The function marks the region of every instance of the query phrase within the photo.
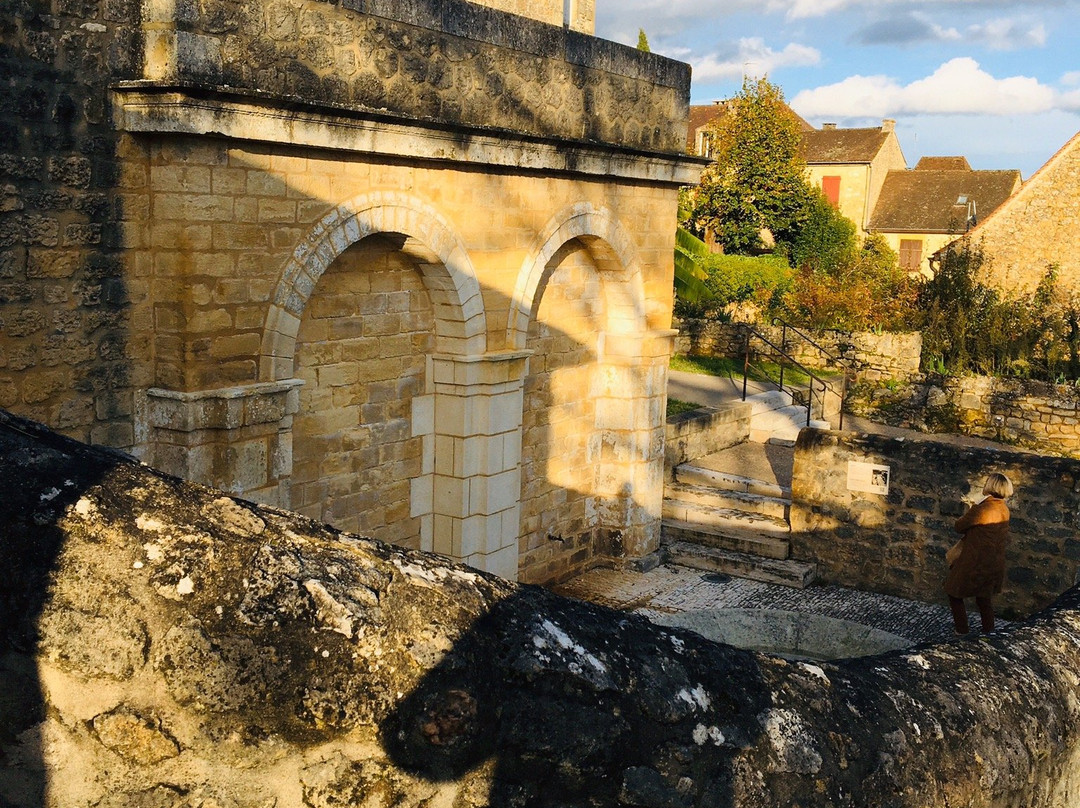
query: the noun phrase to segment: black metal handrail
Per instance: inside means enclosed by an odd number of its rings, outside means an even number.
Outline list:
[[[782,328],[781,339],[781,349],[785,356],[788,349],[787,332],[791,330],[825,357],[826,363],[838,366],[843,369],[841,392],[839,393],[840,401],[838,428],[842,430],[843,426],[844,409],[849,378],[852,369],[849,361],[844,358],[835,356],[798,328],[779,317],[774,317],[770,323],[774,326],[778,325]],[[781,381],[783,371],[781,366]]]
[[[773,350],[774,354],[772,358],[777,359],[780,368],[779,381],[773,381],[762,371],[762,376],[775,385],[782,391],[786,392],[783,378],[785,366],[789,365],[805,374],[810,381],[807,387],[808,393],[806,402],[807,414],[806,423],[808,427],[812,418],[812,409],[816,382],[820,386],[818,390],[821,402],[821,412],[824,421],[825,409],[825,395],[829,392],[836,394],[827,382],[786,352],[784,348],[777,345],[747,324],[743,324],[744,346],[744,360],[742,398],[745,402],[747,394],[747,382],[751,365],[751,339],[755,338]],[[844,396],[841,392],[840,421],[839,426],[842,430]],[[793,400],[797,389],[794,385],[790,385]],[[843,389],[846,393],[847,376],[845,372]]]

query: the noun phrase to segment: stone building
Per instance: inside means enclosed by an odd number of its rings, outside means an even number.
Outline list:
[[[1022,176],[1018,170],[972,170],[965,157],[922,157],[912,171],[889,171],[870,219],[869,231],[881,234],[892,249],[898,253],[901,268],[928,276],[932,274],[930,259],[933,254],[965,233],[982,218],[989,215],[1020,189]]]
[[[1080,282],[1080,237],[1076,225],[1080,209],[1080,133],[1078,133],[1025,182],[1018,192],[969,232],[970,241],[981,246],[988,260],[986,267],[989,282],[1009,292],[1029,292],[1034,290],[1052,265],[1057,268],[1059,282],[1063,288],[1075,288]]]
[[[23,7],[0,26],[0,71],[8,84],[0,104],[0,404],[81,439],[125,449],[158,468],[398,544],[440,552],[510,578],[541,581],[563,577],[603,556],[641,557],[657,547],[662,483],[662,435],[677,187],[695,180],[700,163],[683,155],[690,72],[684,64],[592,38],[593,3],[356,0],[340,5],[314,0],[173,2],[169,0],[58,0],[51,15]]]
[[[871,217],[887,177],[892,172],[906,170],[906,164],[895,131],[895,121],[886,118],[879,128],[838,128],[835,124],[825,123],[821,129],[802,133],[801,154],[806,161],[808,178],[813,186],[820,187],[827,198],[845,216],[854,222],[860,237],[867,234]]]

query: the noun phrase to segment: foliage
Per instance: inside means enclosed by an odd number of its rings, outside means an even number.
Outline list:
[[[674,287],[677,300],[685,304],[699,304],[709,302],[714,295],[706,283],[708,273],[705,264],[710,255],[707,245],[683,227],[678,227],[676,233],[676,242],[674,254]]]
[[[923,334],[923,362],[925,369],[932,366],[950,373],[972,372],[990,375],[1006,375],[1053,380],[1057,378],[1075,379],[1080,377],[1080,305],[1058,288],[1056,267],[1050,266],[1035,291],[1021,295],[1005,295],[978,280],[986,259],[980,248],[965,241],[944,253],[934,277],[923,284],[917,303]]]
[[[799,268],[808,268],[816,272],[826,271],[853,263],[856,257],[857,241],[855,224],[830,203],[819,189],[810,189],[801,226],[795,235],[790,248],[790,260],[792,265]]]
[[[918,292],[918,283],[899,267],[897,257],[880,236],[870,235],[858,250],[842,253],[839,263],[816,270],[813,262],[804,263],[794,280],[790,291],[783,296],[778,313],[795,324],[817,329],[909,331],[913,324],[914,305]]]
[[[637,47],[638,51],[651,52],[647,37],[643,28],[639,28],[639,33]]]
[[[707,277],[705,282],[718,306],[749,301],[755,302],[763,309],[770,309],[778,298],[790,288],[794,275],[786,259],[777,255],[767,255],[755,257],[735,255],[713,254],[705,262]]]
[[[763,79],[745,79],[741,90],[729,104],[729,110],[715,126],[713,134],[716,161],[705,170],[701,183],[695,191],[690,220],[696,232],[712,231],[726,253],[744,254],[759,251],[763,246],[761,230],[770,230],[777,242],[791,244],[802,220],[810,188],[805,178],[805,164],[799,155],[800,130],[798,120],[786,105],[780,88]]]

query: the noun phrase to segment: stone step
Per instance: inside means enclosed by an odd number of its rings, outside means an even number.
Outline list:
[[[779,390],[771,390],[747,396],[746,400],[751,406],[751,417],[793,405],[790,393]]]
[[[669,562],[696,569],[725,573],[737,577],[784,585],[802,590],[814,580],[816,573],[815,565],[790,559],[780,560],[712,548],[685,542],[676,542],[666,547],[666,553]]]
[[[791,494],[790,487],[738,475],[728,472],[714,470],[686,463],[674,467],[675,480],[680,483],[753,494],[790,500]]]
[[[793,446],[801,429],[807,426],[805,407],[790,406],[760,414],[751,418],[749,439],[755,442],[764,443],[774,440],[785,445]],[[830,429],[829,422],[817,419],[811,419],[809,426],[817,428]]]
[[[664,545],[679,543],[697,544],[703,546],[773,559],[783,560],[790,556],[790,543],[780,539],[750,534],[739,534],[719,528],[672,519],[663,519],[661,523],[661,540]]]
[[[790,526],[785,519],[729,508],[712,506],[707,504],[691,503],[665,498],[662,508],[662,518],[680,521],[708,527],[733,537],[744,537],[751,538],[760,537],[784,540],[790,535]]]
[[[665,485],[665,497],[683,502],[709,505],[760,514],[785,520],[789,517],[790,500],[780,497],[719,488],[711,486],[676,482]]]

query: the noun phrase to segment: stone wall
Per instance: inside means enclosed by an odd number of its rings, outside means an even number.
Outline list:
[[[870,387],[860,393],[856,406],[858,411],[895,425],[927,431],[949,431],[1017,445],[1055,454],[1080,455],[1080,390],[1074,385],[1057,385],[1043,381],[975,376],[935,377],[894,388]]]
[[[967,235],[972,243],[981,246],[988,260],[984,270],[990,283],[1008,291],[1033,292],[1050,266],[1057,266],[1060,288],[1075,288],[1080,281],[1080,233],[1075,225],[1077,208],[1080,203],[1080,133],[1066,144],[1010,198]]]
[[[791,537],[793,557],[817,563],[822,581],[925,601],[945,601],[942,586],[946,575],[945,552],[958,538],[952,526],[971,503],[979,501],[987,473],[1004,472],[1015,485],[1015,495],[1010,500],[1012,541],[1008,549],[1005,590],[997,600],[999,611],[1011,618],[1028,615],[1044,607],[1076,582],[1080,564],[1080,461],[1023,453],[955,446],[947,443],[803,430],[796,446],[792,488]],[[848,478],[850,462],[885,465],[891,469],[888,496],[849,490]]]
[[[122,446],[133,445],[134,387],[147,384],[144,367],[132,362],[151,323],[134,315],[132,307],[142,292],[127,274],[123,254],[127,242],[120,226],[126,199],[118,190],[117,134],[110,121],[109,81],[134,75],[138,60],[134,27],[140,3],[126,0],[59,2],[45,15],[36,4],[12,4],[5,8],[0,32],[0,202],[0,405],[49,423],[80,439]]]
[[[841,359],[854,369],[856,380],[898,379],[907,380],[919,373],[921,350],[921,333],[884,333],[829,330],[807,334],[820,349],[789,329],[786,343],[787,353],[809,368],[832,367],[828,355]],[[680,335],[674,348],[677,353],[741,358],[745,351],[742,324],[712,320],[684,320],[679,323]],[[784,344],[783,330],[779,325],[751,324],[756,331],[778,347]]]
[[[678,465],[746,441],[750,435],[751,404],[740,402],[728,405],[720,409],[702,408],[667,417],[665,429],[665,467],[669,474]]]
[[[682,63],[561,28],[550,25],[458,0],[435,3],[421,0],[354,0],[342,7],[324,1],[247,3],[242,0],[205,0],[196,11],[168,0],[154,0],[145,5],[147,79],[163,84],[178,82],[354,109],[372,110],[411,120],[514,131],[673,153],[684,151],[690,75]]]
[[[339,533],[312,521],[171,478],[112,454],[65,441],[0,412],[0,673],[0,801],[13,808],[103,808],[421,805],[680,808],[684,806],[945,808],[956,805],[1073,808],[1080,781],[1079,593],[1073,590],[1041,617],[982,638],[839,662],[796,662],[712,643],[687,630],[654,626],[641,617],[557,597],[537,587],[520,587],[437,557]]]

